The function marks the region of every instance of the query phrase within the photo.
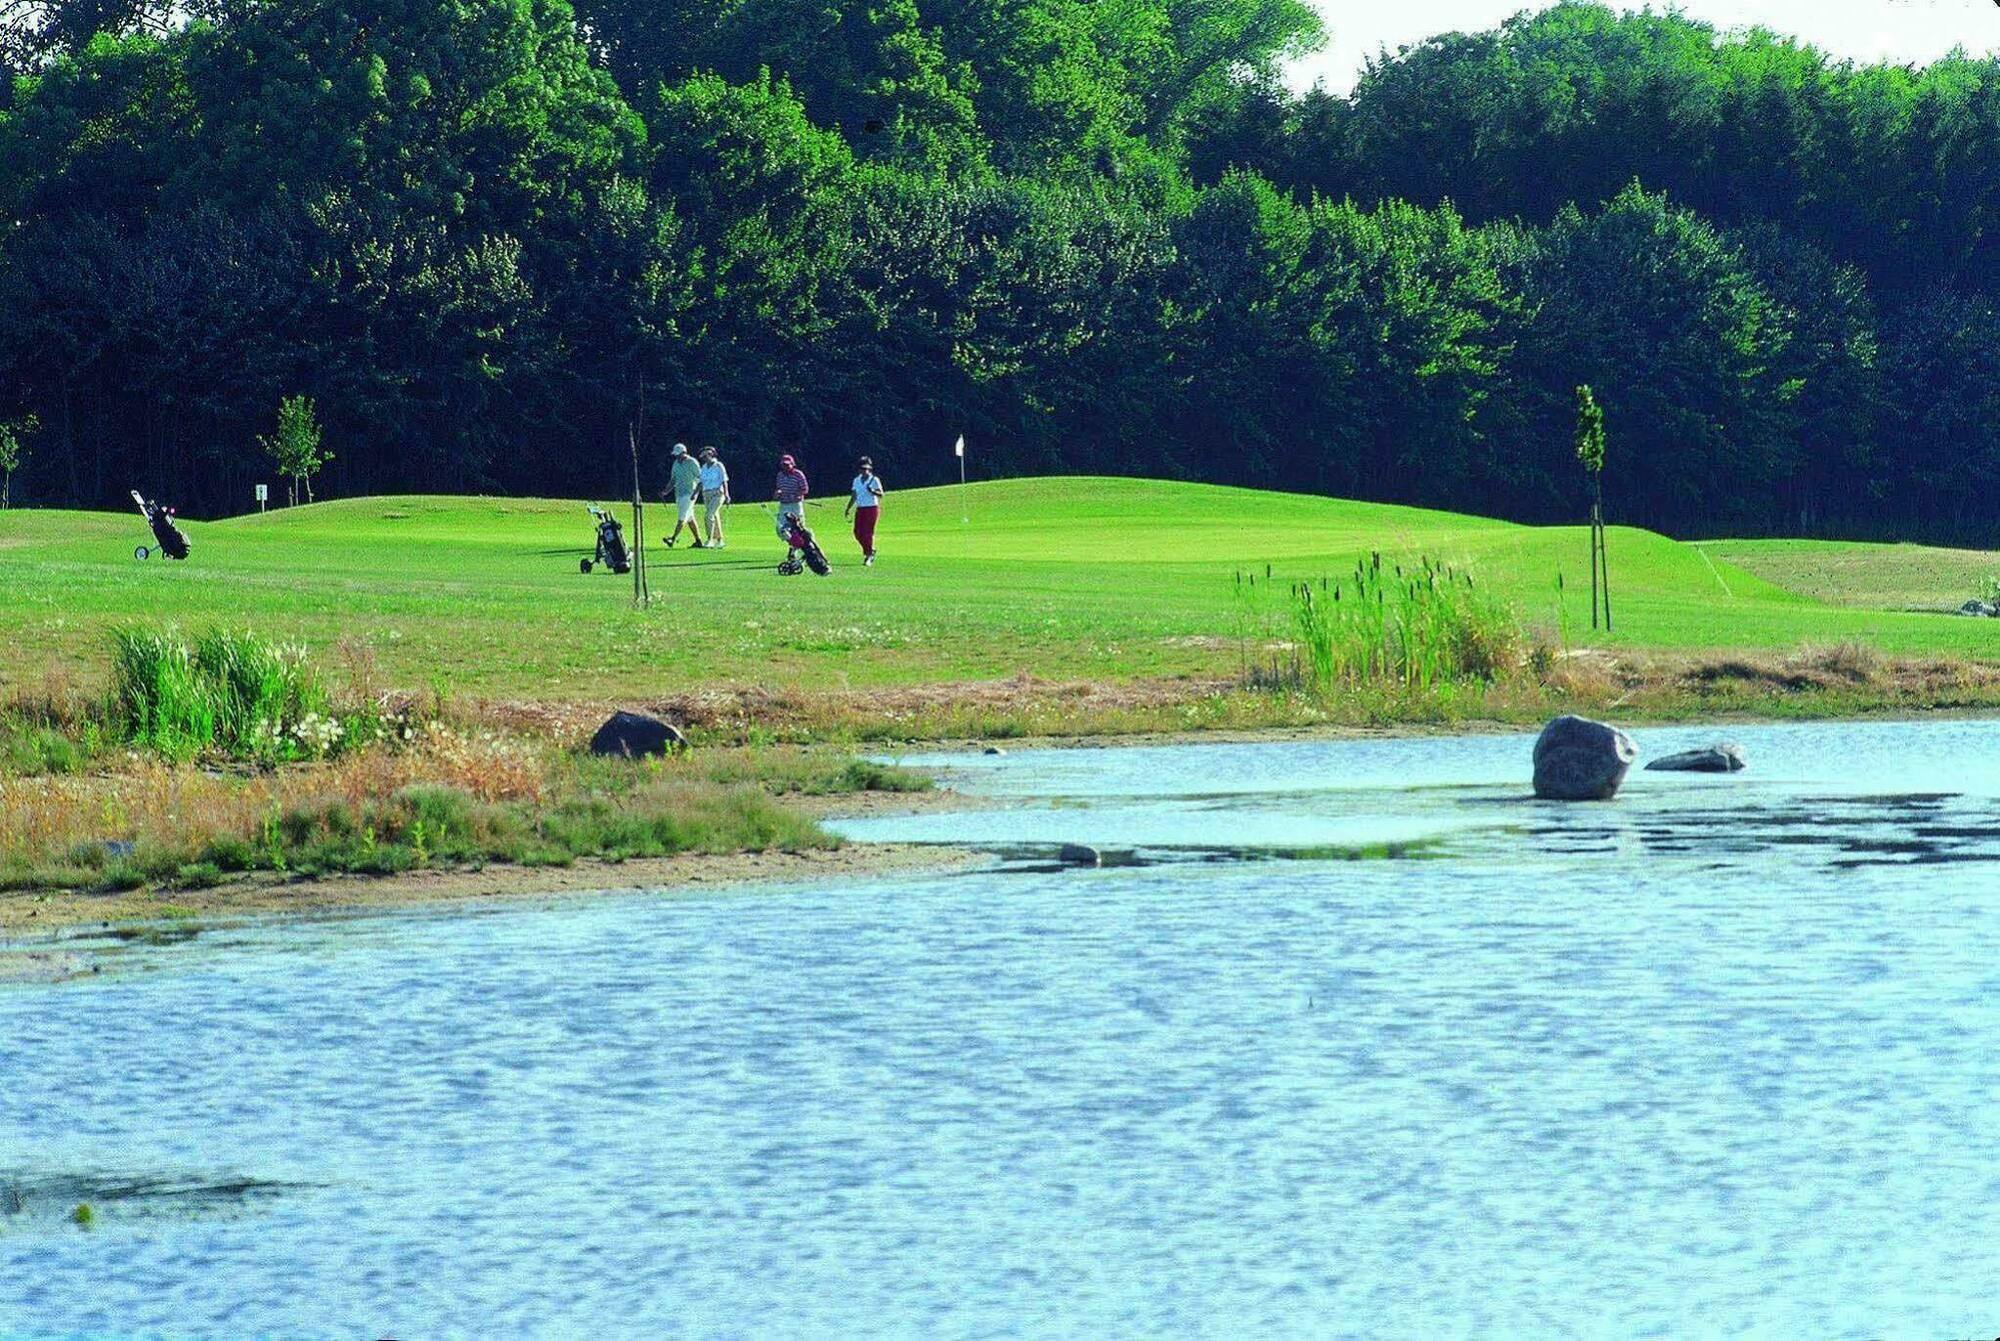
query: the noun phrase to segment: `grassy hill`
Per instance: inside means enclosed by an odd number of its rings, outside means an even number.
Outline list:
[[[2000,555],[1990,551],[1902,544],[1791,540],[1743,540],[1718,542],[1704,546],[1711,556],[1726,560],[1815,601],[1880,610],[1955,611],[1966,599],[1983,594],[1989,580],[2000,576]]]
[[[547,699],[676,691],[739,683],[832,688],[996,678],[1023,672],[1054,678],[1203,673],[1235,666],[1237,570],[1295,578],[1341,573],[1371,549],[1400,560],[1426,554],[1463,565],[1515,604],[1526,621],[1578,644],[1685,650],[1778,649],[1862,637],[1886,651],[2000,659],[2000,623],[1829,603],[1849,594],[1872,606],[1955,605],[1984,556],[1961,569],[1900,562],[1821,592],[1811,585],[1848,546],[1724,542],[1697,547],[1626,527],[1610,533],[1618,629],[1609,637],[1589,632],[1587,546],[1583,528],[1531,528],[1465,515],[1294,495],[1127,479],[1065,478],[983,483],[968,490],[966,524],[956,488],[891,493],[881,526],[879,566],[863,571],[835,500],[811,519],[836,567],[832,578],[780,578],[771,570],[783,551],[761,510],[733,506],[726,551],[663,550],[671,509],[651,508],[653,610],[632,609],[629,579],[576,570],[593,537],[579,501],[401,496],[348,500],[188,526],[195,556],[186,565],[133,560],[147,532],[137,515],[15,510],[0,517],[0,687],[34,683],[53,666],[94,679],[110,626],[145,618],[240,627],[303,642],[329,657],[343,640],[371,650],[390,683],[419,687],[440,673],[462,690]],[[1895,574],[1919,574],[1905,600]]]

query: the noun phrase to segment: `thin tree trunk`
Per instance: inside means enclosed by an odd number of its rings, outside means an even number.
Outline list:
[[[1605,628],[1608,633],[1613,627],[1608,571],[1608,554],[1602,510],[1600,481],[1598,488],[1598,499],[1595,510],[1598,539],[1599,562],[1602,570]]]
[[[633,567],[635,603],[643,609],[649,607],[650,595],[646,572],[646,546],[643,517],[643,493],[640,476],[636,426],[628,422],[628,439],[632,468],[634,523],[634,560]]]
[[[1597,511],[1594,504],[1589,519],[1590,564],[1591,580],[1591,626],[1594,631],[1599,625],[1599,538],[1597,524]]]

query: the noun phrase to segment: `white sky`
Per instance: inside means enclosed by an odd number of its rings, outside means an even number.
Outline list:
[[[1684,0],[1674,8],[1719,28],[1758,26],[1801,37],[1838,57],[1922,63],[1960,46],[1976,56],[2000,50],[2000,7],[1992,0]],[[1494,27],[1518,10],[1548,8],[1545,0],[1312,0],[1324,16],[1331,36],[1327,47],[1292,70],[1293,83],[1301,89],[1320,79],[1338,93],[1350,89],[1366,57],[1448,31],[1473,31]],[[1614,0],[1620,9],[1639,9],[1642,5]]]

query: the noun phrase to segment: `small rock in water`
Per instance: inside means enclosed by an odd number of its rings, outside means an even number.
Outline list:
[[[1604,723],[1566,714],[1549,722],[1538,738],[1533,749],[1533,785],[1537,798],[1575,801],[1612,799],[1638,753],[1635,743],[1623,732]]]
[[[1060,848],[1057,855],[1061,862],[1068,865],[1099,866],[1103,863],[1101,853],[1092,846],[1065,842]]]
[[[680,730],[671,724],[649,715],[621,711],[614,714],[593,736],[590,745],[592,754],[633,758],[651,755],[664,755],[671,749],[687,747],[687,742]]]
[[[990,745],[985,747],[983,754],[990,756],[1000,756],[1005,754],[1005,750],[997,746]]]
[[[1682,771],[1716,773],[1726,773],[1744,770],[1746,766],[1744,751],[1740,745],[1733,742],[1719,742],[1706,747],[1681,752],[1652,761],[1644,767],[1649,771]]]

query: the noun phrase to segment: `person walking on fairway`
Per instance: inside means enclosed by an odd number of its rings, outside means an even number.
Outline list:
[[[796,518],[803,526],[803,508],[809,492],[809,484],[806,476],[798,467],[794,456],[787,454],[780,457],[780,470],[776,480],[774,498],[777,505],[775,528],[779,538],[789,541],[790,529],[786,518]]]
[[[700,493],[705,505],[705,517],[708,547],[723,548],[722,508],[728,501],[728,475],[713,446],[706,446],[701,450],[699,476]]]
[[[670,486],[677,509],[677,521],[673,532],[664,542],[667,547],[674,547],[684,528],[692,535],[694,548],[704,548],[701,531],[694,519],[695,499],[700,486],[700,466],[688,452],[684,443],[675,443],[673,450],[670,477]]]
[[[874,537],[884,491],[880,479],[874,474],[871,458],[861,457],[859,463],[859,473],[852,482],[851,494],[845,511],[853,515],[853,533],[864,554],[864,567],[872,567],[875,555]]]

